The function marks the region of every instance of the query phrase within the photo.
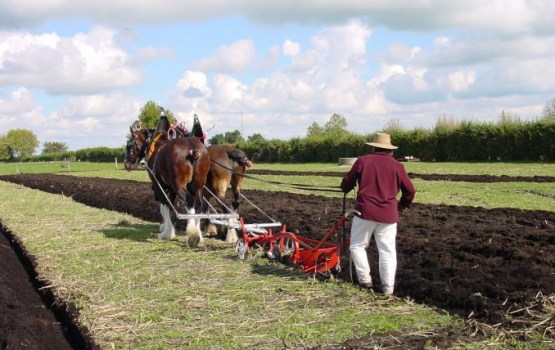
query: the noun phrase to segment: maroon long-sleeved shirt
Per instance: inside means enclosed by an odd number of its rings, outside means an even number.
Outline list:
[[[402,164],[393,158],[391,154],[383,152],[375,152],[360,157],[356,160],[351,169],[344,177],[341,183],[341,188],[344,192],[348,192],[352,190],[358,182],[359,188],[357,194],[355,209],[361,212],[361,218],[384,223],[395,223],[399,221],[399,209],[404,209],[410,206],[414,198],[416,191]],[[400,190],[402,196],[398,202],[396,198]]]

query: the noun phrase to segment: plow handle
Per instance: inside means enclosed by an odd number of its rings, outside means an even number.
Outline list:
[[[312,259],[312,255],[316,253],[316,249],[317,250],[322,246],[324,242],[328,240],[329,238],[335,231],[339,226],[341,226],[348,216],[356,213],[360,215],[358,211],[353,209],[346,212],[339,218],[332,228],[328,230],[326,234],[324,236],[312,250],[313,254],[310,255]]]

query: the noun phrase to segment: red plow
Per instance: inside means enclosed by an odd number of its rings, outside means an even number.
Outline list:
[[[349,243],[344,239],[337,239],[336,243],[329,242],[329,240],[343,224],[348,216],[357,211],[351,210],[341,216],[331,228],[326,232],[321,240],[317,240],[303,237],[291,232],[288,232],[285,225],[282,226],[281,230],[274,234],[270,228],[266,233],[257,234],[248,229],[241,218],[242,235],[237,242],[236,249],[239,258],[243,260],[250,254],[254,248],[262,248],[268,258],[277,260],[290,265],[299,266],[305,273],[320,274],[331,274],[335,275],[341,271],[341,254]]]

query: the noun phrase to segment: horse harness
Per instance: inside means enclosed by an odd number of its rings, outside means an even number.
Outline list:
[[[154,162],[151,170],[147,162],[147,168],[151,172],[153,176],[156,176],[156,165],[160,152],[160,148],[156,153],[156,143],[163,143],[160,147],[166,146],[169,141],[173,139],[167,140],[162,139],[165,133],[169,137],[166,132],[161,131],[155,132],[154,138],[149,132],[149,137],[146,139],[145,146],[148,150],[145,154],[146,161],[148,161],[154,153]],[[194,149],[189,149],[187,157],[192,164],[198,159],[199,155],[198,150]],[[185,134],[181,133],[182,137],[195,137],[193,136],[185,136]]]

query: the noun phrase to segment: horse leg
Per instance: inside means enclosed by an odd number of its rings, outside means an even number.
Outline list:
[[[217,227],[208,220],[206,220],[205,236],[208,237],[217,237],[218,233],[217,231]],[[204,212],[203,213],[207,211],[208,204],[207,204],[213,196],[211,190],[205,190],[204,193],[203,210],[200,212]]]
[[[231,184],[233,196],[232,205],[234,211],[238,211],[237,210],[241,202],[240,199],[240,191],[241,185],[244,179],[244,177],[243,176],[234,174],[231,179]],[[246,170],[244,166],[238,166],[233,170],[238,173],[244,174]]]
[[[231,184],[233,196],[232,204],[233,212],[236,213],[240,203],[240,186],[244,178],[243,176],[237,175],[234,174],[231,179]],[[231,227],[227,229],[226,242],[229,243],[237,243],[238,237],[236,229]],[[229,223],[230,225],[239,223],[237,219],[229,219]],[[244,173],[245,169],[243,165],[242,170],[244,171],[241,171],[240,166],[236,167],[235,171]]]
[[[228,227],[226,231],[226,235],[225,242],[234,244],[237,242],[238,238],[237,230],[233,227],[231,226],[239,224],[239,220],[233,218],[229,218],[228,221]],[[233,214],[237,211],[233,210],[232,212]]]
[[[225,194],[229,185],[231,178],[230,174],[226,171],[221,179],[214,185],[215,194],[218,200],[221,209],[223,213],[233,213],[234,210],[230,211],[230,210],[225,204]],[[234,219],[228,219],[228,226],[225,233],[225,241],[228,243],[236,243],[237,237],[236,229],[232,228],[231,229],[231,225],[239,223]],[[217,230],[214,225],[214,227],[217,233]]]
[[[163,240],[171,240],[176,237],[174,224],[172,220],[169,204],[164,200],[160,203],[160,211],[162,216],[161,233],[157,236]],[[170,195],[170,201],[174,203],[175,195]]]
[[[215,195],[222,212],[224,213],[228,213],[228,209],[225,205],[225,194],[226,188],[220,184],[217,186],[214,187]],[[215,224],[209,223],[207,230],[208,231],[212,232],[214,236],[220,236],[218,228]]]
[[[195,247],[203,243],[203,238],[201,233],[200,224],[200,219],[195,219],[191,218],[187,220],[186,232],[187,242],[190,247]],[[195,206],[196,201],[195,197],[185,190],[181,190],[179,194],[184,200],[187,214],[191,215],[196,213]]]
[[[170,240],[175,238],[175,229],[171,219],[171,215],[170,208],[167,204],[161,203],[160,206],[160,211],[162,216],[161,233],[157,236],[163,240]]]
[[[154,182],[155,180],[151,178],[153,182],[151,186],[152,189],[154,193],[155,200],[159,202],[160,202],[160,210],[162,218],[162,220],[160,224],[160,232],[159,236],[164,232],[165,224],[165,220],[164,215],[162,212],[162,205],[164,205],[164,201],[163,196],[160,196],[159,189],[155,184]]]
[[[160,226],[160,232],[158,235],[159,239],[167,240],[175,238],[175,231],[171,220],[171,216],[170,209],[168,205],[166,197],[160,188],[154,183],[159,181],[151,176],[151,180],[153,181],[152,186],[151,186],[154,193],[155,199],[160,202],[160,211],[162,219]]]

